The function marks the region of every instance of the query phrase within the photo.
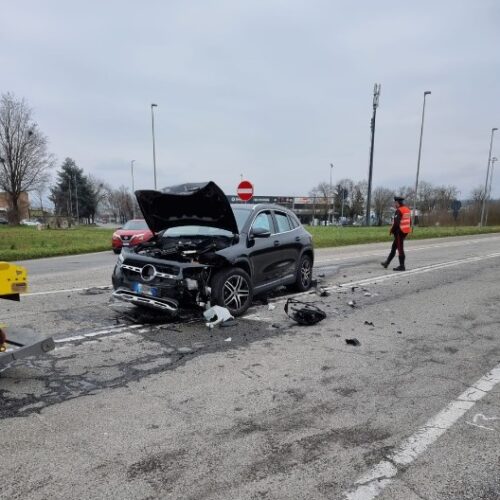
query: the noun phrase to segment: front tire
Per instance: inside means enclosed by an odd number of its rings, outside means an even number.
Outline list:
[[[251,304],[253,299],[253,289],[250,276],[242,269],[238,268],[229,268],[218,272],[214,277],[212,283],[212,288],[211,297],[214,304],[227,308],[234,317],[244,314]]]
[[[300,292],[304,292],[310,289],[312,282],[312,273],[313,267],[312,260],[310,256],[306,254],[303,254],[299,262],[296,273],[296,280],[293,286],[294,290]]]

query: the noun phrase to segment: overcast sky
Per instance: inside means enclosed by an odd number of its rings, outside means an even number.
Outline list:
[[[330,182],[330,163],[334,163],[333,182],[348,177],[356,181],[367,180],[373,91],[375,81],[382,85],[376,125],[373,185],[394,188],[415,183],[423,91],[433,91],[427,99],[420,178],[435,184],[455,185],[464,199],[474,187],[484,185],[492,127],[500,127],[500,4],[499,0],[367,1],[266,0],[142,1],[50,1],[0,0],[2,19],[0,31],[0,93],[11,92],[27,100],[60,165],[66,156],[74,159],[81,168],[115,187],[131,185],[130,160],[135,160],[135,188],[153,188],[151,103],[156,103],[155,116],[158,187],[192,181],[214,180],[229,194],[234,193],[242,175],[254,183],[256,195],[305,195],[321,181]],[[493,196],[500,197],[500,160],[493,185]],[[492,155],[500,157],[500,137],[496,136]]]

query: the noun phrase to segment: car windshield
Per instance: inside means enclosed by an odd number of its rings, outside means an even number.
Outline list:
[[[148,228],[147,224],[146,224],[145,220],[128,220],[122,228],[124,230],[147,230]]]
[[[253,210],[246,208],[238,208],[232,207],[235,218],[237,223],[238,229],[240,233],[245,223]]]

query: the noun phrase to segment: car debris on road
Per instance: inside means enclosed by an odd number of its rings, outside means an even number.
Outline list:
[[[231,314],[228,309],[217,305],[216,305],[204,311],[203,315],[207,321],[206,326],[211,329],[218,325],[234,318]]]
[[[285,313],[299,324],[309,326],[317,323],[326,318],[326,313],[323,311],[313,303],[300,301],[300,300],[289,298],[284,307]]]

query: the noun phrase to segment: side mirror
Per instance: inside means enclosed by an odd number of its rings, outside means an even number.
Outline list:
[[[271,236],[271,232],[267,229],[260,227],[256,227],[251,230],[250,236],[254,238],[267,238]]]

